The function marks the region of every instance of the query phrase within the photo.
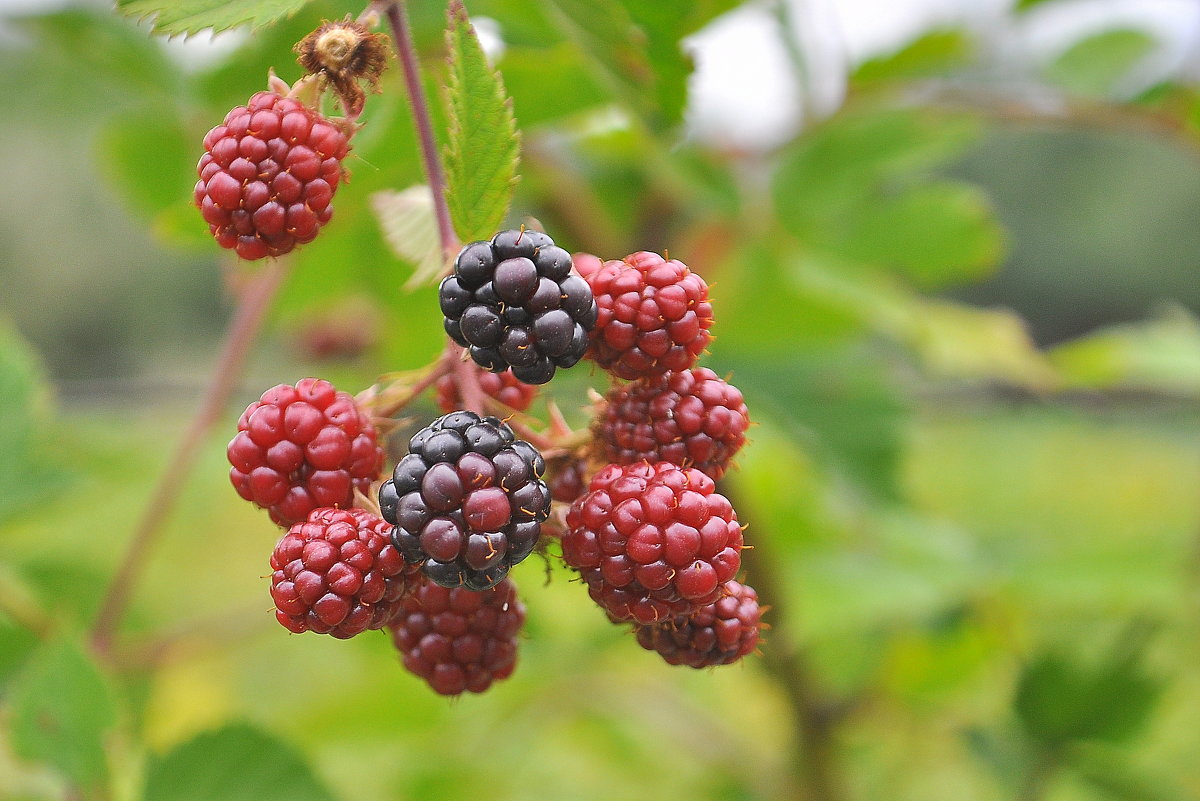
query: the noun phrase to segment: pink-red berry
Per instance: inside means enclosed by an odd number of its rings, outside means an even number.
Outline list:
[[[526,411],[537,396],[537,387],[517,380],[510,368],[497,373],[482,369],[471,363],[471,369],[475,371],[478,377],[480,387],[486,395],[517,411]],[[455,376],[451,373],[443,376],[435,383],[436,403],[445,414],[463,408],[464,404],[459,394]]]
[[[592,478],[586,494],[574,502],[567,515],[568,530],[562,538],[563,560],[581,573],[591,596],[614,621],[633,620],[642,624],[658,623],[690,614],[719,598],[723,584],[734,578],[739,569],[743,535],[729,500],[715,491],[715,482],[701,471],[664,462],[627,465],[608,465]]]
[[[342,163],[349,150],[348,137],[336,125],[295,99],[267,91],[255,93],[246,104],[228,112],[223,123],[210,130],[203,140],[205,151],[197,166],[199,177],[194,189],[194,200],[217,242],[223,247],[235,250],[242,259],[252,260],[285,254],[297,245],[311,241],[332,215],[331,201],[344,175]]]
[[[699,668],[733,663],[756,649],[759,639],[761,612],[756,591],[750,586],[732,580],[725,582],[720,598],[687,617],[655,624],[635,626],[636,639],[643,648],[657,652],[669,664]]]
[[[732,458],[745,442],[750,420],[741,392],[707,368],[693,368],[613,388],[606,397],[606,405],[595,423],[595,433],[607,461],[619,464],[631,464],[642,461],[664,461],[695,467],[716,480],[724,475]]]
[[[296,523],[278,542],[271,557],[271,594],[276,607],[276,618],[286,628],[295,633],[310,631],[345,639],[369,629],[381,629],[398,613],[400,599],[419,578],[419,568],[407,565],[391,543],[391,525],[374,514],[361,509],[317,508],[304,522]]]
[[[267,509],[273,521],[285,527],[305,519],[316,507],[353,507],[354,489],[366,493],[383,468],[384,454],[378,443],[378,434],[368,415],[360,409],[351,394],[336,390],[328,381],[306,377],[293,386],[284,383],[269,390],[247,408],[237,423],[238,432],[227,447],[231,481],[241,497]]]
[[[508,677],[515,667],[517,655],[517,636],[525,617],[525,608],[517,596],[515,585],[507,578],[490,589],[479,592],[460,587],[449,589],[426,580],[400,602],[401,612],[389,626],[395,647],[401,652],[404,667],[422,678],[440,695],[458,695],[465,691],[479,693],[487,689],[494,681]]]
[[[654,253],[641,251],[620,260],[607,261],[597,266],[596,257],[581,253],[573,258],[576,268],[591,287],[599,311],[590,339],[589,355],[598,364],[619,377],[630,380],[690,368],[709,343],[713,314],[706,283],[679,260],[666,260]]]

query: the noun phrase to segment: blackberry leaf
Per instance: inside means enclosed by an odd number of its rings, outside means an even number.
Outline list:
[[[515,188],[520,152],[520,140],[511,104],[500,75],[489,63],[462,3],[456,0],[450,4],[448,28],[446,34],[449,67],[448,116],[449,139],[445,152],[447,179],[447,199],[456,234],[464,241],[486,239],[499,228],[510,206]]]
[[[139,20],[154,16],[152,32],[165,35],[194,34],[207,29],[219,32],[247,24],[254,30],[264,27],[282,18],[290,16],[308,4],[311,0],[117,0],[118,11]]]

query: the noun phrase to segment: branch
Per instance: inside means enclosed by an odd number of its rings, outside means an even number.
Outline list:
[[[98,655],[106,657],[110,654],[114,634],[152,549],[160,537],[163,525],[184,487],[186,479],[194,467],[207,434],[223,412],[269,308],[287,272],[286,261],[271,261],[243,291],[230,324],[219,360],[212,374],[201,404],[171,459],[162,473],[104,597],[92,631],[92,647]]]

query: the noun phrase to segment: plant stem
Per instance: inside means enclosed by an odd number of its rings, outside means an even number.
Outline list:
[[[418,60],[402,0],[393,0],[386,4],[386,12],[402,65],[406,89],[417,133],[424,168],[433,198],[434,208],[440,241],[446,258],[451,260],[461,246],[454,230],[445,194],[446,182],[423,86]]]
[[[272,261],[249,284],[239,298],[237,307],[228,329],[221,354],[210,379],[200,406],[159,480],[128,544],[121,562],[101,603],[91,636],[93,651],[102,656],[110,655],[114,634],[152,549],[161,535],[162,528],[200,454],[206,436],[221,414],[233,390],[268,310],[287,272],[286,261]]]
[[[391,0],[386,3],[385,9],[403,68],[405,84],[416,129],[424,168],[431,192],[440,241],[445,259],[449,261],[454,258],[461,245],[454,230],[445,194],[446,182],[424,90],[418,61],[407,20],[403,0]],[[481,414],[486,414],[484,394],[479,384],[476,368],[462,358],[462,349],[450,341],[442,358],[450,360],[451,370],[464,408]]]
[[[748,576],[765,604],[769,605],[768,619],[775,621],[762,648],[762,662],[788,698],[797,753],[792,761],[797,773],[796,782],[810,801],[847,801],[849,794],[837,763],[835,729],[849,707],[824,697],[817,687],[807,660],[801,648],[789,634],[784,623],[790,616],[783,588],[769,554],[769,538],[760,533],[753,548],[742,550],[742,562]],[[738,504],[727,485],[723,484],[719,490],[738,508]]]

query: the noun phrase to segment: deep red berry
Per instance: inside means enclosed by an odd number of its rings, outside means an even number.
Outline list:
[[[476,368],[480,386],[485,394],[501,403],[518,411],[526,411],[537,396],[537,387],[520,381],[513,375],[511,369],[496,373]],[[443,412],[449,413],[463,407],[463,402],[459,395],[455,378],[452,374],[446,374],[435,383],[436,403]]]
[[[524,621],[525,610],[510,579],[506,579],[492,588],[478,593],[461,587],[450,589],[425,581],[400,602],[401,612],[389,626],[395,647],[400,650],[405,668],[427,681],[436,692],[443,695],[457,695],[465,691],[479,693],[485,690],[496,680],[508,677],[515,667],[517,654],[517,635]]]
[[[586,491],[591,470],[587,459],[570,453],[547,461],[547,482],[553,499],[570,505]]]
[[[344,175],[342,163],[349,149],[348,137],[334,124],[296,99],[265,91],[254,94],[245,106],[239,106],[228,112],[223,123],[210,130],[203,140],[205,151],[197,166],[199,177],[194,190],[194,199],[217,242],[247,260],[282,255],[313,239],[332,214],[331,201]]]
[[[685,468],[665,462],[644,462],[628,466],[608,465],[592,478],[587,493],[573,503],[567,515],[568,530],[562,539],[563,561],[580,572],[592,597],[614,621],[633,620],[642,624],[656,623],[690,614],[718,598],[723,584],[734,578],[740,566],[742,532],[729,500],[716,492],[713,480],[695,468]]]
[[[275,604],[277,621],[294,633],[310,631],[345,639],[369,629],[381,629],[400,611],[399,600],[420,577],[418,569],[407,565],[391,543],[391,525],[374,514],[361,509],[317,508],[305,522],[296,523],[278,542],[271,557],[271,594]]]
[[[394,524],[393,543],[409,563],[420,563],[426,576],[441,586],[485,590],[499,583],[514,565],[525,559],[534,549],[550,511],[551,493],[542,478],[546,465],[539,451],[527,442],[517,439],[508,425],[494,417],[481,417],[472,412],[458,411],[441,417],[411,437],[409,454],[397,463],[391,479],[382,484],[377,494],[383,518]]]
[[[695,668],[729,664],[754,651],[758,644],[761,612],[756,591],[751,587],[732,580],[725,583],[721,597],[685,618],[648,625],[640,625],[635,628],[637,640],[643,648],[658,652],[667,663],[674,665],[685,665]]]
[[[643,251],[595,266],[594,258],[582,253],[575,258],[576,267],[591,287],[598,307],[597,321],[591,335],[589,354],[592,359],[618,377],[630,380],[690,368],[709,343],[713,315],[706,282],[678,260],[665,260],[657,254]]]
[[[572,272],[571,256],[544,233],[516,228],[498,233],[491,240],[468,243],[455,259],[454,273],[443,280],[438,293],[447,335],[468,350],[474,362],[489,371],[500,371],[510,368],[517,379],[528,384],[548,383],[558,368],[570,368],[582,358],[588,346],[588,333],[596,322],[597,307],[587,282]]]
[[[732,458],[745,442],[750,419],[741,392],[707,368],[695,368],[648,379],[623,387],[615,387],[607,394],[605,407],[595,424],[595,433],[607,461],[619,464],[630,464],[642,461],[664,461],[695,467],[716,480],[723,476]]]
[[[237,423],[238,433],[227,447],[233,485],[241,496],[267,509],[273,521],[285,527],[305,519],[312,510],[321,507],[352,507],[355,488],[366,493],[383,468],[384,454],[377,441],[377,433],[368,415],[358,407],[353,397],[321,379],[304,378],[294,386],[282,384],[267,391],[246,409]]]

